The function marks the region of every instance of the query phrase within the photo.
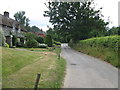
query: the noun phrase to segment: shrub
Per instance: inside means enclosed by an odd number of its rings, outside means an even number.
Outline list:
[[[52,38],[50,35],[47,35],[45,39],[45,43],[50,47],[54,46],[53,45]]]
[[[9,44],[5,43],[5,47],[9,48]]]
[[[17,42],[16,46],[19,47],[24,47],[24,43],[22,42]]]
[[[38,42],[36,40],[32,39],[27,41],[26,42],[25,46],[29,48],[33,48],[38,47]]]
[[[59,45],[61,45],[61,43],[53,40],[54,44]]]
[[[44,43],[44,39],[41,37],[37,37],[36,40],[40,43]]]

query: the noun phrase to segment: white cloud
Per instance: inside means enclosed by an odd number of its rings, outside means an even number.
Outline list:
[[[47,29],[47,25],[51,26],[51,24],[49,22],[49,18],[44,17],[43,14],[46,9],[47,11],[47,7],[43,4],[48,0],[1,0],[0,11],[0,12],[2,15],[4,11],[6,11],[10,12],[10,17],[13,18],[14,18],[13,16],[16,12],[20,11],[24,11],[26,12],[26,16],[29,17],[31,26],[35,25],[41,28],[43,28],[43,30],[46,30]],[[99,7],[103,7],[103,8],[102,12],[105,17],[106,21],[108,19],[106,18],[110,16],[110,21],[114,22],[109,26],[117,26],[118,24],[118,1],[120,0],[95,0],[95,3],[99,4],[96,6]]]
[[[102,12],[103,16],[104,14],[104,19],[107,20],[108,18],[109,17],[110,17],[110,21],[113,23],[109,25],[110,27],[114,26],[118,26],[118,4],[119,0],[95,0],[95,3],[97,3],[97,8],[100,7],[98,8],[103,7]]]

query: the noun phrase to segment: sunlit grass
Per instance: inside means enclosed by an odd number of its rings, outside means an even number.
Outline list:
[[[8,48],[3,48],[3,82],[3,88],[33,88],[34,86],[37,74],[40,73],[41,75],[40,83],[39,83],[38,87],[41,88],[60,88],[62,85],[63,80],[65,72],[65,64],[66,64],[64,59],[58,60],[57,55],[56,53],[48,50],[49,51],[39,51],[38,49],[34,49],[34,51],[27,50],[25,51],[19,50]]]

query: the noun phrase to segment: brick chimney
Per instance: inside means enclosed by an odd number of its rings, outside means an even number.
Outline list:
[[[4,14],[5,17],[9,18],[9,12],[5,11]]]

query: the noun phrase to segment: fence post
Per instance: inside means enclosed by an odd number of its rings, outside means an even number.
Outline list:
[[[60,59],[60,54],[58,54],[58,59]]]
[[[37,90],[40,78],[41,74],[37,74],[36,82],[35,83],[34,90]]]

